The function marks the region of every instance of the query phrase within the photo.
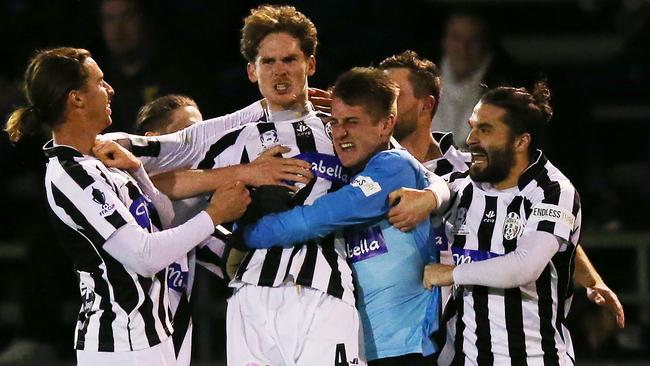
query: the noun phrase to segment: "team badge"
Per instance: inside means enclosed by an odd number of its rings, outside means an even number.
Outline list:
[[[270,130],[265,132],[260,135],[260,142],[261,142],[264,149],[267,149],[272,147],[278,144],[279,140],[278,138],[277,131],[275,130]]]
[[[330,121],[325,124],[325,131],[330,140],[332,140],[332,129]]]
[[[516,238],[521,234],[522,228],[519,215],[514,212],[510,212],[506,217],[503,228],[503,235],[505,240],[512,240]]]
[[[95,187],[92,187],[91,195],[93,201],[101,206],[101,209],[99,213],[101,216],[105,216],[114,210],[115,206],[114,204],[106,202],[106,198],[104,192],[103,192]]]

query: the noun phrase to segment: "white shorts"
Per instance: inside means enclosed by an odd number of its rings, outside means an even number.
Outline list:
[[[238,289],[228,301],[227,314],[227,365],[232,366],[303,366],[361,366],[366,364],[362,349],[363,342],[360,322],[357,309],[339,299],[312,288],[288,284],[280,287],[269,287],[246,285]]]
[[[157,345],[146,349],[134,351],[112,352],[105,352],[81,350],[77,350],[77,365],[80,366],[176,366],[176,359],[171,336]]]

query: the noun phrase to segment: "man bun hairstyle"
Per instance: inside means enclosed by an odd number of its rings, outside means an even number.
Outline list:
[[[482,103],[496,106],[504,109],[506,112],[503,118],[503,122],[509,126],[512,136],[528,133],[532,136],[528,151],[530,156],[540,147],[545,127],[549,122],[553,114],[552,108],[550,104],[551,93],[546,81],[542,80],[535,83],[531,93],[525,88],[519,88],[502,86],[490,90],[485,93],[481,99]]]

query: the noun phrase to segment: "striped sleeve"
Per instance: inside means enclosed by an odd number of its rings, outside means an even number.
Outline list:
[[[569,181],[551,181],[541,187],[543,190],[543,199],[535,203],[531,207],[531,212],[524,233],[530,231],[542,231],[550,233],[566,241],[570,241],[572,234],[579,224],[576,216],[579,211],[579,199],[575,189]]]
[[[50,203],[55,214],[68,226],[86,236],[96,245],[101,246],[117,230],[126,224],[135,220],[109,183],[94,171],[74,162],[64,162],[63,165],[57,164],[52,164],[51,173],[56,178],[49,181],[46,187]]]

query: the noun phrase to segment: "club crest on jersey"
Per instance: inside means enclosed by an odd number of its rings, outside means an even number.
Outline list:
[[[264,149],[267,149],[272,147],[278,144],[279,142],[278,135],[276,130],[272,129],[261,134],[260,137],[260,141]]]
[[[503,235],[505,240],[512,240],[516,238],[521,234],[523,227],[521,223],[519,215],[515,212],[510,212],[506,217],[503,227]]]
[[[462,207],[457,210],[453,223],[452,233],[455,235],[465,235],[469,234],[466,223],[467,209]]]
[[[105,195],[102,191],[94,187],[92,187],[91,193],[93,201],[101,206],[100,213],[99,211],[100,216],[105,216],[113,211],[115,207],[115,205],[111,203],[107,203]]]
[[[330,140],[332,140],[332,129],[331,124],[332,123],[329,122],[325,123],[325,131]]]
[[[389,252],[382,232],[380,226],[373,226],[369,228],[348,229],[344,230],[347,254],[347,258],[349,262],[354,263],[362,261]]]

